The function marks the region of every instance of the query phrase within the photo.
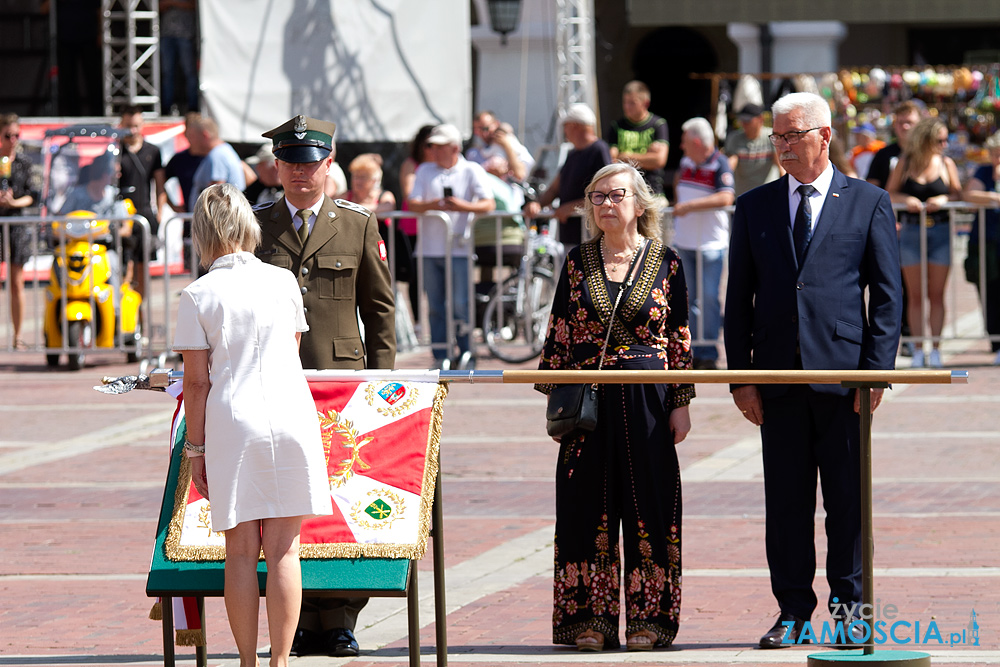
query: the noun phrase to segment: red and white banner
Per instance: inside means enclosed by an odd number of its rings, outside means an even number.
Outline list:
[[[349,558],[358,556],[420,559],[425,553],[438,466],[438,453],[445,386],[434,382],[384,381],[314,381],[310,384],[320,421],[334,515],[306,519],[301,530],[301,558]],[[210,503],[198,494],[191,482],[189,464],[183,456],[172,518],[166,541],[166,556],[172,560],[220,560],[225,558],[224,535],[211,529]],[[180,408],[174,420],[172,443],[183,442],[183,416]]]

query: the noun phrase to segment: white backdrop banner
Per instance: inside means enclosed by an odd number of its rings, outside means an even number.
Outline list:
[[[260,134],[299,114],[337,123],[337,141],[410,141],[421,125],[452,122],[468,137],[471,133],[471,80],[469,0],[214,0],[199,3],[202,39],[200,79],[206,110],[219,124],[222,138],[229,141],[262,141]]]

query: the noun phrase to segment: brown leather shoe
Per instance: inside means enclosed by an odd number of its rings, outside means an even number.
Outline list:
[[[777,621],[767,633],[761,637],[759,644],[760,648],[765,649],[781,648],[799,643],[805,644],[810,643],[808,639],[798,642],[798,638],[802,631],[806,620],[797,618],[793,615],[781,612]]]

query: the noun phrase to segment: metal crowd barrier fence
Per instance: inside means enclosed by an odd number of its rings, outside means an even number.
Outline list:
[[[157,366],[164,366],[168,358],[173,357],[172,347],[173,339],[173,326],[174,322],[173,313],[174,302],[171,290],[172,286],[171,274],[169,270],[165,270],[163,274],[162,288],[163,298],[163,340],[162,349],[155,345],[151,335],[151,350],[160,349],[157,359]],[[193,218],[193,213],[187,212],[171,212],[170,217],[161,222],[161,227],[164,231],[164,258],[170,257],[170,249],[171,239],[177,237],[181,238],[180,256],[183,262],[185,257],[184,246],[187,241],[182,229],[180,234],[173,234],[169,233],[174,226],[188,222]],[[193,244],[191,244],[190,258],[191,262],[189,268],[192,279],[198,275],[199,258]]]
[[[0,337],[5,347],[4,351],[20,354],[72,355],[111,352],[124,352],[140,356],[142,352],[136,340],[127,340],[123,332],[116,326],[113,347],[85,347],[69,342],[69,321],[64,317],[60,318],[62,345],[49,347],[45,340],[45,315],[48,296],[42,296],[42,282],[50,282],[54,275],[59,285],[69,285],[69,267],[65,257],[66,240],[70,238],[64,225],[52,232],[52,223],[65,223],[82,219],[66,216],[18,216],[0,219],[0,228],[3,232],[3,244],[0,254],[5,270],[4,288],[0,302]],[[28,226],[31,245],[32,275],[30,281],[25,281],[25,303],[20,304],[25,323],[32,317],[30,340],[24,339],[25,346],[19,346],[14,334],[10,297],[12,292],[10,230],[18,226]],[[142,215],[122,217],[101,217],[109,223],[112,245],[107,247],[110,262],[113,305],[117,323],[119,291],[122,279],[122,223],[132,221],[132,235],[137,231],[142,235],[143,261],[145,284],[150,285],[149,273],[150,225]],[[94,294],[96,284],[94,270],[86,270],[86,279],[89,283],[87,303],[92,314],[98,312],[97,304],[104,301]],[[91,249],[96,241],[105,241],[88,226],[84,237]],[[70,300],[65,289],[59,289],[60,313],[65,313]],[[148,324],[152,322],[151,306],[145,299],[140,306]],[[50,249],[40,241],[49,239],[55,247]],[[64,262],[58,262],[61,247]],[[30,283],[30,303],[27,288]],[[52,264],[46,269],[47,259]],[[22,327],[22,338],[26,330]]]
[[[463,332],[471,336],[475,327],[474,316],[474,285],[470,279],[467,286],[454,285],[452,261],[445,261],[445,305],[447,338],[445,342],[434,343],[431,339],[427,304],[423,298],[419,304],[411,304],[418,309],[420,321],[425,324],[419,337],[419,344],[432,348],[444,348],[449,359],[457,345],[456,315],[454,309],[454,289],[468,289],[468,317],[466,322],[462,323]],[[471,237],[471,224],[461,238],[457,238],[450,215],[443,211],[432,210],[421,213],[409,211],[394,211],[377,214],[378,218],[385,221],[390,230],[387,256],[390,268],[392,291],[396,296],[396,272],[398,251],[394,229],[394,221],[401,218],[415,218],[417,222],[417,234],[418,240],[424,231],[425,220],[429,218],[440,222],[445,225],[445,258],[451,258],[455,243],[468,245]],[[428,299],[440,297],[426,293],[425,268],[425,256],[413,249],[417,272],[417,280],[422,294]],[[473,276],[474,258],[471,247],[466,255],[469,276]]]
[[[945,306],[949,315],[946,319],[945,329],[940,336],[932,336],[925,325],[924,335],[902,337],[903,342],[918,344],[937,342],[944,340],[1000,340],[1000,335],[990,335],[986,329],[985,300],[980,298],[980,308],[982,327],[978,335],[963,334],[958,327],[958,307],[960,286],[965,282],[961,264],[957,259],[963,255],[970,222],[976,216],[979,221],[979,256],[980,266],[985,266],[986,234],[985,217],[987,206],[952,201],[941,208],[949,213],[949,237],[951,266],[959,272],[952,271]],[[925,210],[919,214],[920,237],[922,321],[927,322],[929,313],[927,271],[927,215]],[[694,295],[690,301],[701,300],[701,289],[703,265],[702,255],[697,253],[697,271],[694,282],[688,277],[689,294]],[[706,340],[702,326],[692,326],[692,345],[722,344],[721,333],[718,340]],[[674,227],[672,207],[664,207],[664,240],[671,238]],[[728,255],[724,254],[723,277],[719,295],[725,295],[725,285],[728,273]],[[986,295],[986,271],[980,271],[979,294]],[[898,213],[907,209],[904,204],[894,204],[893,209]],[[731,215],[735,206],[719,208]]]

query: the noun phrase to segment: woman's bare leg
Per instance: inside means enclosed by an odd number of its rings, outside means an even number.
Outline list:
[[[261,546],[261,522],[255,520],[241,523],[231,529],[225,531],[226,547],[225,578],[224,596],[227,613],[232,631],[239,651],[241,667],[253,667],[257,664],[257,651],[259,608],[259,585],[257,575],[257,568]]]
[[[271,667],[287,667],[291,646],[300,614],[302,594],[302,583],[299,556],[299,541],[302,516],[263,519],[262,541],[268,572],[266,595],[266,605],[271,646]]]
[[[931,334],[937,338],[942,334],[945,317],[944,292],[950,267],[948,265],[928,264],[928,271],[929,322]],[[935,341],[933,347],[938,348],[940,343]]]

